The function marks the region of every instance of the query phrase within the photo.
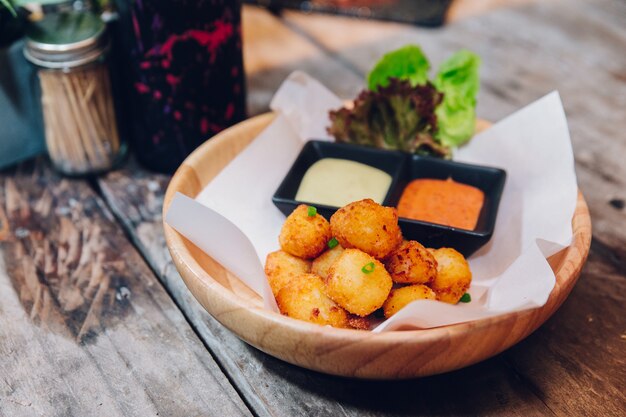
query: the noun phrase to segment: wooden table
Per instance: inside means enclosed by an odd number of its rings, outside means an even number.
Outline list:
[[[173,266],[164,242],[161,223],[162,199],[169,177],[146,172],[132,163],[95,181],[61,179],[42,158],[0,173],[0,416],[102,415],[318,416],[432,415],[557,415],[626,416],[626,52],[626,3],[615,0],[573,1],[527,2],[464,18],[459,5],[449,19],[455,21],[441,29],[420,29],[402,25],[287,12],[279,18],[261,9],[244,8],[245,53],[250,115],[266,111],[271,96],[284,77],[297,68],[306,71],[344,98],[351,98],[362,88],[364,74],[383,52],[410,42],[420,43],[435,64],[460,47],[469,47],[483,56],[478,116],[495,121],[556,88],[560,91],[570,123],[579,184],[590,206],[594,233],[589,260],[575,289],[556,315],[525,341],[488,361],[448,374],[405,382],[372,382],[341,379],[306,371],[274,359],[241,342],[205,312],[187,290]]]

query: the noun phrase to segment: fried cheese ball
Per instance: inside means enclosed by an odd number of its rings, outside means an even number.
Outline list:
[[[301,204],[287,217],[279,235],[279,242],[282,249],[290,254],[301,258],[308,259],[314,258],[324,251],[328,242],[331,237],[330,226],[327,220],[322,216],[316,213],[315,208]]]
[[[371,315],[364,317],[356,316],[358,315],[348,314],[348,322],[351,327],[358,330],[371,330],[375,318]]]
[[[472,274],[469,265],[463,255],[454,249],[450,248],[441,248],[436,250],[429,249],[437,261],[437,276],[430,286],[436,293],[438,300],[452,304],[456,304],[465,293],[469,287],[472,279]]]
[[[383,305],[383,310],[385,318],[389,318],[395,314],[401,309],[411,302],[417,300],[424,299],[435,300],[437,299],[436,294],[433,290],[425,285],[417,284],[418,285],[413,285],[392,289],[389,296]]]
[[[362,317],[366,316],[381,307],[387,298],[392,287],[392,280],[382,263],[366,253],[357,249],[345,249],[338,259],[334,262],[326,279],[326,292],[331,299],[351,313]]]
[[[351,203],[336,211],[331,218],[330,222],[332,233],[344,248],[356,248],[378,259],[384,258],[402,242],[402,235],[398,223],[398,216],[395,208],[382,206],[370,199],[366,199]]]
[[[348,315],[346,311],[330,299],[324,292],[324,282],[319,276],[312,274],[304,274],[294,278],[278,292],[276,299],[280,312],[285,315],[294,318],[322,325],[330,325],[334,327],[346,328],[350,327],[348,323]]]
[[[428,284],[434,280],[437,274],[437,262],[432,254],[426,248],[416,241],[405,241],[388,256],[385,262],[386,267],[392,278],[395,283],[406,284]]]
[[[281,288],[285,286],[290,280],[297,276],[302,275],[311,271],[311,262],[297,257],[281,250],[270,253],[267,256],[265,266],[265,273],[267,277],[274,296],[276,296]]]
[[[341,254],[345,249],[339,245],[338,245],[333,248],[328,250],[323,253],[312,262],[311,268],[311,272],[325,279],[328,275],[331,266]]]

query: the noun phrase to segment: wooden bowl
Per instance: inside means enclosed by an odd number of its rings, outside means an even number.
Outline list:
[[[290,318],[264,309],[260,297],[238,279],[168,225],[164,224],[167,244],[175,264],[190,291],[209,313],[244,341],[269,354],[293,364],[321,372],[349,377],[373,379],[401,379],[431,375],[458,369],[481,361],[497,354],[525,338],[549,318],[564,301],[576,282],[589,250],[591,238],[591,224],[588,209],[583,197],[579,194],[572,225],[574,235],[572,245],[549,258],[549,262],[556,275],[556,284],[546,304],[541,308],[465,323],[424,330],[393,331],[380,333],[324,327]],[[274,114],[262,114],[224,131],[202,145],[187,158],[172,178],[165,195],[164,214],[177,191],[194,198],[212,178],[217,174],[273,120]],[[480,122],[479,129],[489,126],[486,122]]]

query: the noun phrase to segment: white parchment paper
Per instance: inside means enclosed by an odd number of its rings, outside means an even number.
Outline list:
[[[456,152],[454,160],[503,168],[507,171],[507,180],[501,202],[494,236],[489,243],[469,259],[474,278],[470,289],[472,303],[454,305],[426,300],[413,302],[373,331],[385,331],[408,327],[427,328],[468,321],[545,305],[556,280],[546,258],[570,244],[572,237],[571,220],[576,206],[577,188],[572,149],[565,115],[558,93],[553,92],[504,119],[471,140],[469,144]],[[325,131],[328,124],[328,111],[341,107],[342,102],[316,80],[301,72],[295,72],[281,85],[270,105],[277,114],[276,119],[245,149],[193,200],[181,195],[175,197],[166,216],[166,221],[263,297],[266,307],[276,311],[276,306],[263,271],[266,254],[279,249],[278,236],[285,217],[271,202],[272,196],[294,161],[306,140],[313,138],[330,140]]]

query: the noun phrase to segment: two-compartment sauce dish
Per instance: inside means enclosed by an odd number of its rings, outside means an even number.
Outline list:
[[[399,216],[399,224],[406,239],[416,240],[428,247],[453,247],[468,257],[489,241],[494,231],[498,208],[507,174],[503,169],[461,163],[429,157],[354,145],[312,140],[305,145],[273,197],[273,203],[287,216],[300,204],[309,204],[315,206],[320,214],[329,219],[337,209],[353,201],[369,198],[385,206],[397,207]]]

